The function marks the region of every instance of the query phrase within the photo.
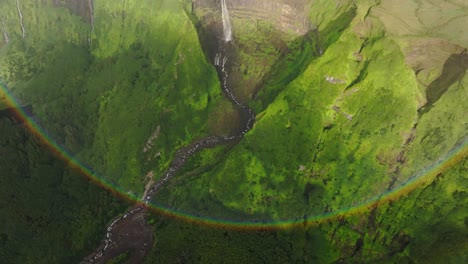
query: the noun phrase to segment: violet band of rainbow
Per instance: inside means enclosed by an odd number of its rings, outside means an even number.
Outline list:
[[[280,229],[316,225],[342,217],[346,217],[368,211],[375,207],[398,199],[419,187],[429,183],[439,174],[442,173],[459,162],[468,158],[467,136],[454,148],[418,174],[411,176],[407,181],[392,189],[366,200],[352,206],[340,209],[332,212],[295,219],[265,220],[255,221],[250,220],[246,221],[235,221],[228,219],[221,219],[208,216],[199,216],[166,206],[153,203],[147,204],[151,209],[158,213],[178,219],[190,222],[216,227],[240,229]],[[43,141],[59,158],[63,160],[73,169],[79,172],[91,181],[120,197],[127,200],[138,203],[142,202],[140,198],[132,195],[96,172],[64,148],[33,118],[21,108],[21,103],[15,98],[5,82],[0,79],[0,88],[4,95],[8,106],[15,110],[16,117],[21,119],[29,130]]]

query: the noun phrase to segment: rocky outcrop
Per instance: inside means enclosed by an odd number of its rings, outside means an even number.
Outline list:
[[[233,19],[245,19],[254,21],[259,20],[267,21],[274,25],[280,31],[288,34],[303,35],[309,31],[310,27],[307,10],[309,10],[308,6],[310,5],[307,0],[229,0],[231,1],[226,1],[227,7]],[[192,0],[194,13],[203,20],[206,16],[210,16],[214,13],[220,14],[221,6],[221,1],[217,0]]]

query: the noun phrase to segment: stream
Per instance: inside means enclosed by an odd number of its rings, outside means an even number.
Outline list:
[[[159,180],[147,188],[141,203],[135,205],[127,210],[123,215],[116,218],[106,228],[106,235],[97,249],[91,254],[84,259],[81,263],[104,263],[126,252],[130,252],[130,256],[125,263],[140,263],[152,248],[154,239],[152,236],[153,232],[152,227],[148,224],[146,220],[149,203],[154,196],[166,183],[172,179],[185,164],[191,156],[200,151],[207,148],[212,148],[224,144],[239,142],[248,131],[252,128],[255,121],[255,114],[251,108],[247,105],[242,103],[235,95],[228,83],[229,74],[227,68],[229,64],[229,50],[233,48],[231,27],[229,15],[225,0],[221,0],[221,5],[223,28],[223,38],[219,40],[217,52],[213,60],[213,64],[217,71],[223,93],[240,112],[244,118],[243,119],[242,129],[236,135],[209,136],[193,142],[177,150],[175,155],[168,169]]]

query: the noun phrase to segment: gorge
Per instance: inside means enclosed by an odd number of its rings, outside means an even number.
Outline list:
[[[0,82],[0,223],[0,259],[6,263],[224,263],[459,263],[466,259],[467,149],[466,97],[468,84],[467,67],[468,6],[462,1],[318,0],[122,0],[114,1],[92,0],[11,0],[0,2]]]
[[[214,136],[203,138],[183,147],[177,151],[166,173],[153,185],[147,186],[142,201],[146,205],[139,205],[128,209],[126,213],[112,221],[110,225],[106,228],[107,232],[106,237],[96,251],[86,258],[82,263],[104,263],[126,252],[130,253],[130,257],[125,263],[140,263],[149,251],[153,241],[151,237],[151,227],[146,224],[145,216],[148,212],[146,206],[162,186],[173,178],[191,156],[200,151],[206,148],[212,148],[218,145],[240,140],[253,126],[255,119],[255,115],[250,107],[240,102],[236,97],[228,84],[229,73],[227,69],[230,63],[227,51],[232,40],[232,29],[228,10],[226,6],[226,0],[222,0],[221,12],[222,14],[223,36],[219,42],[218,47],[214,61],[220,80],[222,90],[227,98],[242,112],[245,117],[242,126],[242,132],[234,135],[222,136]]]

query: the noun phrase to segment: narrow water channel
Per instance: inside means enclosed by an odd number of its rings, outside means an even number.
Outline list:
[[[240,112],[241,116],[240,132],[232,135],[210,136],[195,141],[177,150],[175,155],[169,167],[160,179],[148,188],[145,195],[142,200],[143,204],[138,204],[128,209],[123,215],[116,218],[106,228],[106,235],[97,249],[91,254],[84,259],[82,263],[104,263],[126,252],[130,252],[130,256],[125,263],[140,263],[152,248],[153,241],[152,232],[152,227],[147,223],[146,218],[148,209],[147,206],[161,188],[176,175],[192,155],[207,148],[212,148],[224,144],[228,144],[239,142],[248,131],[252,128],[255,121],[255,114],[251,108],[239,100],[232,89],[228,84],[230,62],[229,57],[232,53],[234,49],[232,41],[232,30],[230,22],[229,13],[224,0],[222,0],[222,8],[223,36],[218,38],[217,52],[211,60],[217,71],[220,82],[220,87],[225,95],[229,100]]]

